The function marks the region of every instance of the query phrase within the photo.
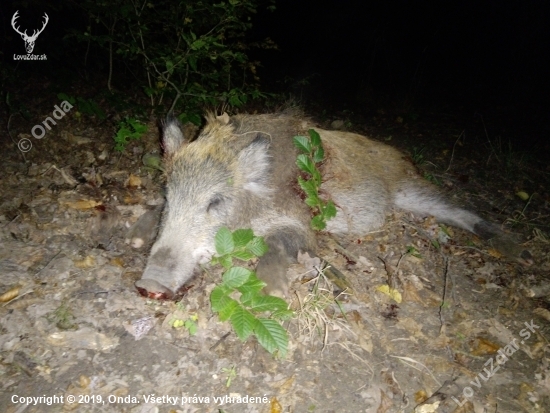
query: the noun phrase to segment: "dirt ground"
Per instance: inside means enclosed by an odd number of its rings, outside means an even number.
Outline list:
[[[292,306],[298,316],[287,324],[291,344],[286,359],[273,358],[253,338],[243,343],[211,311],[208,297],[220,274],[219,268],[206,268],[179,302],[150,300],[140,296],[133,285],[144,270],[148,248],[134,249],[127,241],[127,232],[143,213],[162,202],[163,173],[143,166],[142,155],[158,151],[158,131],[153,121],[146,136],[130,144],[122,154],[113,150],[113,127],[107,123],[80,121],[67,115],[39,141],[29,134],[33,125],[15,118],[9,127],[12,139],[3,131],[0,196],[0,398],[3,412],[268,412],[550,412],[550,338],[549,285],[550,263],[548,170],[495,147],[483,148],[460,140],[460,128],[439,129],[425,123],[409,128],[401,120],[379,116],[369,120],[372,130],[354,129],[407,149],[413,161],[455,201],[512,231],[535,258],[531,266],[509,261],[472,235],[453,228],[443,229],[430,219],[422,220],[400,211],[389,211],[386,226],[359,239],[336,239],[326,234],[319,236],[320,256],[343,275],[350,288],[343,290],[321,276],[314,276],[311,259],[292,266],[288,275],[294,280]],[[194,322],[198,328],[193,336],[186,327],[174,327],[175,320]],[[14,144],[26,137],[33,147],[22,153]],[[530,198],[522,200],[516,193],[522,191]]]

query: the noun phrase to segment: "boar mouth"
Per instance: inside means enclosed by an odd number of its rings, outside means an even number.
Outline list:
[[[149,298],[161,300],[168,299],[172,299],[174,296],[174,292],[167,287],[161,284],[157,281],[152,279],[142,279],[135,282],[135,286],[139,293],[143,296]]]
[[[137,280],[134,284],[140,295],[148,298],[160,300],[175,300],[181,298],[194,285],[189,285],[188,282],[198,274],[197,267],[192,271],[192,275],[182,282],[177,281],[169,270],[152,265],[146,268],[143,279]]]

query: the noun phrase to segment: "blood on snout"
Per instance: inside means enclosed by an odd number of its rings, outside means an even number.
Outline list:
[[[177,292],[173,294],[167,291],[159,291],[151,290],[149,291],[145,288],[135,286],[139,294],[144,297],[157,300],[166,300],[177,301],[183,297],[190,289],[194,287],[192,283],[191,285],[185,285],[179,288]]]
[[[144,297],[159,300],[168,300],[172,298],[167,292],[162,292],[148,291],[144,288],[136,287],[140,295]]]

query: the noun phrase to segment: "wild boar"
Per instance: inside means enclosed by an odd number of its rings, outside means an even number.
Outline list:
[[[268,284],[267,291],[281,295],[287,294],[286,269],[300,250],[314,252],[316,247],[315,235],[310,227],[311,211],[303,201],[296,180],[299,173],[296,163],[297,151],[293,143],[293,135],[307,135],[308,129],[313,128],[320,134],[325,150],[325,160],[321,167],[323,179],[320,195],[333,200],[337,209],[337,216],[328,222],[326,230],[331,233],[361,235],[380,227],[389,208],[395,207],[423,216],[432,215],[439,221],[466,229],[485,239],[492,239],[508,254],[519,254],[517,246],[496,226],[484,220],[477,215],[453,205],[441,195],[436,187],[418,175],[415,168],[401,152],[385,144],[350,132],[322,130],[300,116],[294,114],[280,113],[276,114],[224,116],[207,115],[207,123],[197,139],[191,142],[182,134],[179,123],[171,117],[164,123],[162,141],[167,179],[166,202],[158,237],[152,248],[143,276],[135,285],[142,294],[157,298],[169,298],[191,279],[199,264],[207,263],[215,252],[214,237],[220,227],[249,228],[264,238],[270,250],[260,259],[256,270],[259,277]]]

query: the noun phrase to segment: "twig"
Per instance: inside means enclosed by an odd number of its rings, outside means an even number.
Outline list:
[[[448,167],[444,172],[446,173],[447,172],[450,170],[451,166],[454,156],[456,146],[460,139],[465,133],[465,130],[463,130],[454,143],[452,151],[451,156]]]
[[[404,364],[408,365],[413,368],[419,370],[417,371],[422,371],[422,369],[420,369],[409,363],[415,363],[423,367],[430,375],[439,386],[442,384],[438,381],[429,368],[422,363],[413,359],[409,357],[405,357],[399,356],[390,355],[390,357],[393,357],[398,359],[404,363]]]
[[[445,304],[447,293],[447,288],[449,272],[449,258],[445,254],[441,253],[444,259],[445,263],[444,278],[443,276],[444,281],[442,297],[441,303],[439,307],[438,314],[440,322],[440,328],[439,332],[441,335],[444,331],[445,325],[445,321],[443,313],[443,308]]]
[[[216,343],[209,348],[210,351],[214,350],[217,346],[223,342],[231,333],[232,332],[228,332],[222,336]]]
[[[480,117],[484,130],[487,140],[491,149],[491,152],[487,161],[487,166],[493,153],[494,154],[496,159],[500,164],[500,160],[497,154],[489,137],[484,120],[482,115],[476,113],[476,115]]]

